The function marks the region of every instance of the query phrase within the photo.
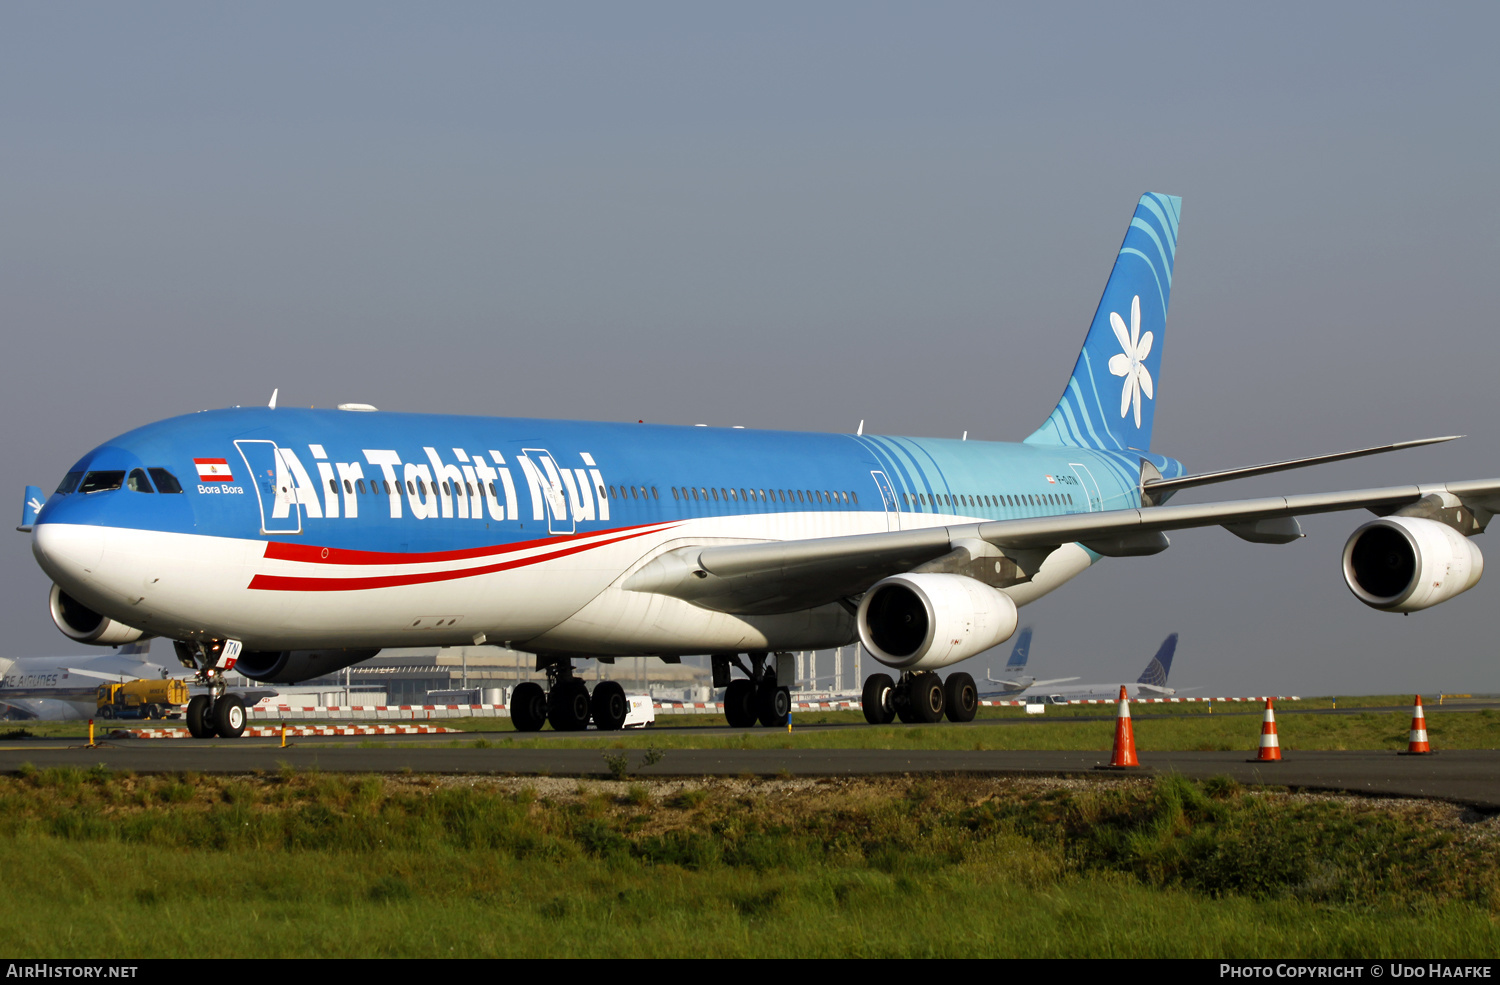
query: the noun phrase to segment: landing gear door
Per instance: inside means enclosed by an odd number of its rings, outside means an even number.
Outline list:
[[[896,494],[887,476],[882,471],[872,471],[871,474],[880,493],[886,514],[888,530],[897,530],[901,529],[899,505]]]
[[[242,439],[234,442],[252,478],[259,505],[261,520],[260,534],[300,534],[302,530],[302,514],[292,473],[286,466],[279,448],[274,441],[259,439]]]
[[[1088,498],[1090,512],[1103,511],[1102,495],[1098,485],[1088,468],[1080,463],[1069,463],[1072,469],[1082,485]]]

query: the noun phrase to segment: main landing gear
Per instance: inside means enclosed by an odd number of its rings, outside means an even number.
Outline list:
[[[549,721],[555,731],[580,731],[586,729],[591,719],[600,731],[618,730],[623,727],[629,708],[623,687],[615,681],[603,681],[596,684],[591,695],[585,682],[574,676],[571,660],[561,660],[546,667],[549,688],[545,691],[537,682],[526,682],[518,685],[512,693],[510,704],[512,722],[517,731],[530,732],[538,731]]]
[[[724,706],[727,723],[732,727],[752,727],[759,723],[767,727],[784,727],[790,716],[790,687],[778,684],[778,666],[784,671],[787,679],[791,679],[793,662],[791,655],[778,653],[774,661],[768,661],[768,653],[763,650],[748,653],[750,665],[746,667],[737,654],[715,654],[711,656],[715,687],[724,687]],[[738,667],[747,677],[730,679],[730,666]]]
[[[210,738],[216,735],[227,738],[238,738],[245,732],[247,716],[243,702],[237,695],[227,694],[223,674],[233,666],[240,649],[239,641],[215,641],[211,643],[188,643],[177,641],[174,645],[179,660],[184,666],[197,671],[193,682],[208,689],[209,693],[195,696],[188,703],[186,717],[189,732],[195,738]]]
[[[872,724],[887,724],[897,717],[905,724],[936,723],[945,717],[954,722],[967,722],[974,719],[978,704],[977,689],[971,676],[962,672],[950,674],[945,681],[932,671],[903,672],[898,683],[882,672],[866,679],[862,695],[862,707],[867,721]]]

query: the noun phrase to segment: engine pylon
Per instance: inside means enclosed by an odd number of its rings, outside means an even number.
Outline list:
[[[1425,718],[1420,693],[1414,699],[1413,715],[1410,730],[1408,748],[1403,755],[1427,755],[1433,752],[1429,743],[1425,723]]]
[[[1121,684],[1118,700],[1114,744],[1110,763],[1106,766],[1099,766],[1098,769],[1132,769],[1141,767],[1136,751],[1128,699],[1125,686]]]
[[[1273,707],[1273,699],[1267,696],[1265,704],[1259,749],[1256,758],[1251,762],[1280,762],[1282,759]]]

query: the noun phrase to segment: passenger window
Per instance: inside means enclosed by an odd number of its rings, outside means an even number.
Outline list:
[[[356,485],[358,489],[358,493],[362,495],[366,493],[365,485],[362,479],[356,481]],[[372,492],[373,490],[373,482],[372,484]]]
[[[851,492],[850,494],[853,504],[856,505],[858,504],[857,492]]]
[[[337,495],[338,490],[337,481],[331,477],[328,479],[329,491]]]
[[[679,493],[677,487],[672,487],[672,494],[675,502],[680,499]]]
[[[632,498],[638,499],[639,497],[636,487],[631,487]]]
[[[117,471],[97,471],[89,472],[85,475],[79,488],[80,493],[90,493],[115,490],[119,489],[123,483],[126,473],[122,470]]]
[[[658,500],[660,499],[657,487],[652,486],[651,488],[652,500]]]
[[[353,495],[353,487],[351,481],[346,478],[343,480],[346,494]]]
[[[154,494],[155,491],[149,482],[145,473],[142,469],[137,468],[130,472],[127,482],[127,488],[132,491],[137,492],[150,493]]]
[[[71,494],[78,486],[84,475],[85,474],[81,471],[67,473],[59,485],[56,490],[56,494],[63,495]]]
[[[732,488],[727,490],[728,499],[732,501],[738,501],[735,489]]]
[[[719,500],[719,492],[715,489],[710,489],[714,500],[717,501]]]
[[[182,494],[182,487],[173,474],[163,468],[148,468],[147,470],[158,492],[162,494]]]

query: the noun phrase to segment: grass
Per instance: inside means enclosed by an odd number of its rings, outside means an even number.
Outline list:
[[[661,752],[673,749],[766,749],[833,748],[976,750],[1110,750],[1113,741],[1114,721],[1111,713],[1062,708],[1063,714],[1038,717],[987,717],[961,728],[949,724],[868,726],[814,730],[767,729],[744,733],[651,730],[572,736],[531,737],[513,733],[493,741],[496,748],[578,748],[608,750],[630,749]],[[1279,741],[1283,750],[1405,749],[1409,736],[1409,711],[1357,711],[1334,714],[1307,714],[1284,709],[1277,714]],[[1132,723],[1137,745],[1141,751],[1256,750],[1260,741],[1261,714],[1229,714],[1175,709],[1159,715],[1155,710],[1139,712]],[[1432,711],[1426,715],[1427,731],[1435,749],[1500,749],[1500,710],[1486,709],[1477,711]]]
[[[552,956],[565,943],[569,956],[1456,956],[1493,955],[1500,947],[1500,825],[1438,805],[1305,796],[1245,789],[1224,778],[1195,784],[1178,777],[1044,781],[1015,779],[678,781],[474,780],[281,773],[254,777],[129,776],[96,769],[29,771],[0,779],[0,860],[49,877],[13,880],[0,902],[9,952],[30,957],[229,956],[246,953],[245,940],[273,940],[282,956]],[[236,934],[201,934],[204,921],[235,926]]]

